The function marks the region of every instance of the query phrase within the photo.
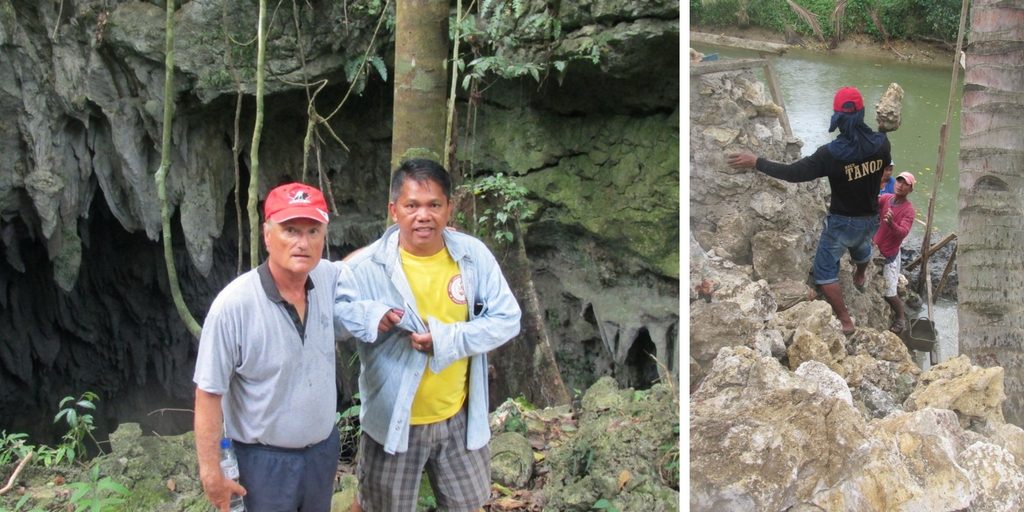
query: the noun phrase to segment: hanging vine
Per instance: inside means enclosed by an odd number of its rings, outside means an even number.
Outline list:
[[[161,162],[155,176],[161,211],[163,247],[169,283],[175,308],[191,334],[198,339],[201,333],[201,327],[189,311],[183,299],[174,261],[171,233],[170,212],[167,199],[166,186],[166,177],[170,167],[170,150],[174,103],[173,77],[174,57],[173,15],[174,11],[174,0],[168,0],[166,5],[165,66],[165,74],[161,158]]]
[[[259,150],[263,124],[264,108],[265,53],[266,41],[265,29],[266,7],[266,0],[259,0],[259,8],[257,40],[256,85],[255,99],[256,103],[256,113],[250,152],[250,175],[247,206],[250,231],[250,267],[254,268],[258,266],[260,260],[259,243],[259,232],[260,228],[259,215],[257,210],[259,183]]]

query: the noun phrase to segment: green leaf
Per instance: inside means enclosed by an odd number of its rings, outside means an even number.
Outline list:
[[[88,493],[90,489],[88,484],[84,482],[76,482],[68,485],[77,490],[71,495],[70,500],[73,503],[77,503],[81,501],[84,496]]]
[[[78,402],[77,403],[78,406],[83,408],[95,410],[96,406],[90,401],[86,400],[82,400]]]
[[[370,56],[370,62],[376,70],[383,81],[387,82],[388,78],[388,74],[386,65],[384,61],[377,55]]]
[[[123,485],[113,480],[109,477],[105,477],[100,480],[97,487],[100,489],[107,490],[114,492],[121,495],[126,495],[130,494],[129,489]]]

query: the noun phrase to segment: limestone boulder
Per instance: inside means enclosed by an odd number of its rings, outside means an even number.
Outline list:
[[[690,315],[690,355],[703,367],[709,364],[718,354],[723,347],[738,346],[748,346],[754,342],[755,333],[764,328],[764,321],[744,314],[735,302],[704,303],[699,301],[691,304]]]
[[[777,313],[770,323],[770,327],[777,329],[782,333],[786,343],[790,369],[795,369],[805,361],[814,360],[827,364],[831,367],[837,364],[847,356],[846,337],[842,334],[840,322],[834,317],[830,306],[824,301],[817,300],[800,303],[785,311]]]
[[[916,388],[904,403],[906,410],[915,410],[931,407],[951,410],[956,413],[961,424],[966,428],[987,423],[1004,423],[1002,412],[1002,403],[1006,398],[1003,385],[1003,369],[999,367],[984,368],[971,365],[968,356],[959,356],[938,365],[923,374]]]
[[[1021,471],[1010,451],[979,433],[964,430],[954,411],[930,408],[906,412],[896,409],[882,418],[868,421],[853,405],[845,381],[821,362],[806,362],[794,374],[776,360],[744,347],[724,348],[690,399],[690,509],[697,511],[726,510],[821,510],[898,511],[1014,510],[1018,506]],[[850,357],[874,359],[865,353]]]
[[[1008,423],[991,422],[978,429],[979,432],[987,437],[994,443],[1004,448],[1013,455],[1018,465],[1024,466],[1024,429],[1015,425]]]
[[[959,454],[960,465],[967,471],[976,496],[971,505],[971,510],[1001,512],[1020,511],[1024,506],[1024,476],[1022,467],[1008,450],[998,445],[984,442],[974,442]]]
[[[784,279],[769,284],[776,301],[778,311],[783,311],[792,307],[799,303],[817,299],[817,291],[806,283],[806,280],[794,280]]]
[[[510,488],[525,488],[533,472],[534,461],[532,448],[529,439],[517,432],[505,432],[492,438],[489,444],[491,455],[491,477],[493,481]]]
[[[753,236],[750,242],[753,266],[757,277],[772,283],[787,280],[798,281],[802,279],[806,280],[812,261],[807,255],[814,248],[806,245],[804,237],[795,233],[787,233],[772,231],[762,231]]]
[[[849,388],[845,380],[823,363],[816,361],[808,361],[803,363],[796,369],[795,374],[808,380],[817,385],[818,391],[828,396],[839,399],[852,406],[853,402],[852,396]]]
[[[691,396],[690,435],[691,490],[689,507],[693,510],[783,510],[800,502],[800,496],[811,496],[821,479],[827,480],[866,440],[866,424],[858,412],[846,402],[821,391],[818,383],[789,372],[774,359],[758,355],[748,348],[724,349],[697,391]]]

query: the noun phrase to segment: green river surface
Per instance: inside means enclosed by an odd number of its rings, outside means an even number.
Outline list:
[[[963,73],[961,69],[950,114],[942,180],[936,188],[936,177],[941,127],[946,118],[953,64],[917,64],[884,58],[794,49],[781,56],[770,56],[794,136],[803,141],[802,153],[805,157],[833,139],[838,132],[828,133],[834,92],[842,86],[856,86],[864,96],[867,125],[876,128],[874,107],[890,83],[898,83],[904,90],[901,128],[889,134],[895,166],[894,175],[904,171],[911,171],[918,180],[911,197],[920,222],[915,223],[911,237],[921,243],[931,192],[937,188],[932,223],[932,244],[957,229],[958,189],[958,158],[960,127],[960,99]],[[939,359],[943,361],[957,354],[957,328],[955,303],[939,300],[932,315],[939,333]],[[717,53],[721,58],[757,58],[756,52],[695,44],[691,47],[705,54]],[[928,368],[927,358],[918,353],[918,362]]]

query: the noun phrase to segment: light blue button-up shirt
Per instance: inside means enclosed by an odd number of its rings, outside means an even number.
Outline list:
[[[387,453],[401,453],[408,449],[410,410],[429,356],[412,348],[409,332],[432,332],[433,356],[429,358],[430,369],[438,373],[455,361],[470,357],[469,380],[467,449],[480,449],[489,442],[487,361],[486,354],[516,336],[520,329],[521,310],[491,252],[480,240],[465,234],[444,230],[445,247],[460,269],[469,312],[469,321],[446,324],[432,318],[420,319],[415,299],[401,265],[398,244],[398,225],[392,225],[376,242],[361,250],[345,263],[337,263],[340,268],[334,307],[335,325],[340,337],[351,335],[361,342],[357,344],[361,365],[359,387],[362,403],[360,418],[362,430],[383,446]],[[379,321],[392,308],[404,309],[404,316],[396,327],[385,333],[378,332]]]

